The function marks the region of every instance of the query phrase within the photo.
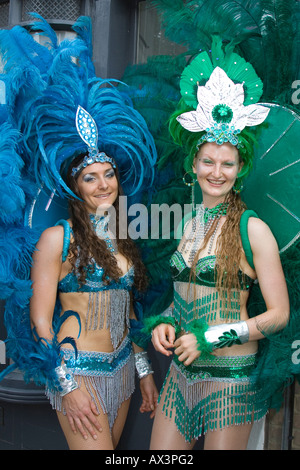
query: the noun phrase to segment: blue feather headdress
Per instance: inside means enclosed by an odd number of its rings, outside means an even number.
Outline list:
[[[82,106],[94,119],[98,128],[99,150],[114,158],[117,164],[123,189],[128,196],[136,194],[151,185],[154,175],[154,167],[156,160],[156,151],[153,139],[143,118],[133,107],[131,100],[124,90],[118,91],[118,81],[96,78],[91,58],[90,19],[81,17],[73,27],[79,36],[73,40],[65,40],[58,46],[56,35],[47,22],[35,14],[39,21],[35,22],[31,29],[40,31],[50,39],[45,47],[36,43],[29,33],[19,26],[9,31],[1,31],[0,38],[2,52],[7,60],[5,67],[8,96],[8,105],[14,123],[23,134],[26,150],[24,156],[30,172],[38,183],[43,182],[51,191],[56,190],[61,196],[71,193],[64,180],[66,170],[74,156],[88,151],[77,131],[75,121],[78,106]]]

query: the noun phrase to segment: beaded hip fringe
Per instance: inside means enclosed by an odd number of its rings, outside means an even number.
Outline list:
[[[132,395],[135,387],[135,371],[134,356],[131,343],[127,336],[118,349],[110,353],[83,351],[78,351],[78,356],[76,361],[74,351],[70,349],[63,349],[65,363],[73,372],[76,380],[80,388],[83,381],[86,388],[90,394],[97,407],[98,412],[101,412],[97,403],[99,403],[104,413],[107,414],[110,428],[111,430],[116,418],[118,410],[122,403]],[[62,398],[58,393],[54,393],[46,388],[46,396],[49,398],[52,408],[65,413],[62,403]]]
[[[162,403],[162,410],[166,417],[174,421],[179,431],[188,442],[199,437],[207,432],[231,426],[249,423],[260,420],[267,412],[267,403],[256,402],[256,390],[253,382],[249,377],[254,366],[255,354],[247,356],[217,356],[216,360],[198,360],[196,366],[186,367],[176,359],[172,361],[159,398]]]

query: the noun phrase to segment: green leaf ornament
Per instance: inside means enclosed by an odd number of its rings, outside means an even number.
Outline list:
[[[219,343],[218,343],[214,346],[219,349],[226,347],[230,347],[236,344],[241,344],[241,342],[235,330],[231,329],[230,331],[222,333],[224,334],[220,336],[219,337]]]

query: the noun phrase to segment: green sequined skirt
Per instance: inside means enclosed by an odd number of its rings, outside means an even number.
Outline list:
[[[179,431],[189,442],[207,432],[234,425],[244,424],[259,420],[266,414],[268,408],[267,403],[262,403],[261,399],[255,400],[259,395],[251,376],[255,366],[256,354],[242,356],[216,356],[212,359],[205,359],[198,358],[192,365],[185,367],[175,356],[171,364],[160,394],[159,400],[162,404],[163,413],[169,418],[174,420]]]

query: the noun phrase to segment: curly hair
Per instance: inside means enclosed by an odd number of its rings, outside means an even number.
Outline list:
[[[74,197],[70,198],[69,203],[69,210],[72,223],[73,236],[73,240],[70,245],[69,256],[70,262],[74,270],[76,265],[76,271],[79,275],[79,283],[84,283],[87,273],[86,268],[91,262],[93,258],[97,264],[103,268],[104,272],[103,278],[105,283],[109,284],[110,280],[118,281],[123,274],[118,266],[116,259],[107,247],[106,242],[95,234],[85,203],[81,198],[77,183],[77,179],[79,174],[75,177],[71,176],[72,168],[78,166],[84,158],[85,154],[76,156],[69,168],[66,180],[69,187],[78,199]],[[146,289],[147,283],[146,268],[142,262],[138,248],[129,236],[125,237],[119,238],[119,196],[123,194],[117,169],[116,170],[116,175],[118,183],[118,196],[114,204],[116,212],[116,239],[118,250],[134,268],[134,287],[141,292]]]
[[[223,298],[233,289],[241,289],[239,272],[243,249],[240,234],[240,219],[242,214],[247,208],[246,204],[241,200],[240,194],[236,193],[232,189],[227,195],[224,202],[228,205],[226,213],[226,219],[216,243],[216,264],[215,268],[216,278],[216,287]],[[193,262],[191,272],[194,277],[196,265],[200,253],[206,248],[211,236],[215,229],[218,222],[218,217],[216,217],[213,222],[204,240],[204,244],[197,252]]]
[[[238,275],[240,267],[243,250],[240,233],[240,219],[242,214],[247,208],[245,204],[241,199],[240,195],[231,190],[227,198],[227,202],[229,203],[226,215],[226,220],[217,241],[216,258],[217,288],[220,290],[223,285],[224,290],[230,291],[232,289],[240,289],[240,279]]]

